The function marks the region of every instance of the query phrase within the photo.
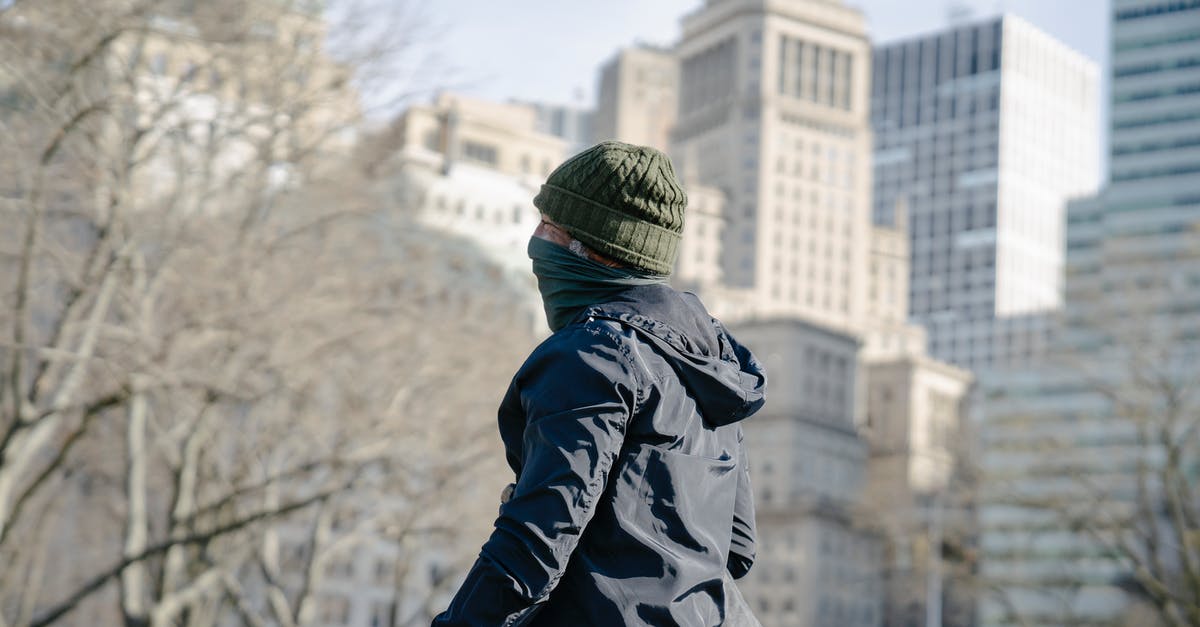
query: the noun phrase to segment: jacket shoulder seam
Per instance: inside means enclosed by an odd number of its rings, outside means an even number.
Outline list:
[[[635,385],[635,405],[632,409],[636,414],[647,395],[647,383],[644,375],[641,371],[646,369],[633,354],[631,346],[632,338],[619,333],[606,324],[595,324],[599,321],[619,324],[619,322],[597,317],[590,316],[582,323],[582,328],[595,335],[602,334],[612,341],[625,361]]]

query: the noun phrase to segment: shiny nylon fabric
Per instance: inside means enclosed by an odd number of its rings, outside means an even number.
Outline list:
[[[631,287],[659,284],[666,282],[666,277],[648,274],[625,268],[613,268],[576,255],[558,244],[533,236],[529,241],[527,252],[532,261],[532,268],[542,297],[548,324],[552,331],[558,331],[588,306],[608,301]]]
[[[434,625],[722,625],[730,603],[723,570],[736,578],[745,575],[754,559],[754,515],[740,422],[762,406],[766,380],[755,358],[708,315],[695,297],[661,285],[630,288],[608,303],[592,306],[536,349],[515,376],[499,410],[499,424],[508,459],[517,479],[511,500],[501,506],[494,531],[448,610],[436,619]]]

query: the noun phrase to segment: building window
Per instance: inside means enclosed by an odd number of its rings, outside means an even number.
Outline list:
[[[463,154],[464,158],[475,161],[494,166],[498,164],[498,149],[494,146],[480,143],[468,140],[463,142]]]
[[[323,598],[322,607],[322,622],[332,625],[345,625],[349,622],[350,606],[349,600],[343,597],[335,597],[332,596]]]
[[[1179,0],[1171,2],[1164,2],[1148,6],[1139,6],[1117,11],[1115,17],[1116,21],[1122,21],[1139,19],[1195,9],[1200,9],[1200,0]]]
[[[150,66],[150,70],[152,74],[160,76],[166,74],[167,68],[167,58],[165,54],[161,53],[155,55],[151,60]]]
[[[370,627],[390,627],[393,625],[392,614],[392,603],[384,601],[375,601],[372,605],[372,611]]]
[[[852,99],[854,86],[853,75],[854,57],[849,54],[843,54],[842,58],[841,75],[840,79],[841,87],[841,96],[839,104],[841,108],[848,111],[852,109],[853,105]]]
[[[327,575],[332,579],[352,579],[354,572],[354,564],[351,556],[341,558],[337,558],[330,561],[327,567]]]
[[[393,565],[390,561],[383,559],[378,559],[375,564],[375,577],[376,583],[386,583],[390,579],[393,572]]]
[[[441,137],[439,132],[435,130],[429,130],[424,137],[424,144],[425,148],[431,151],[439,152],[442,150],[441,143]]]

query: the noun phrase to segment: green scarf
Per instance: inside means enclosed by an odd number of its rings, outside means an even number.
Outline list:
[[[648,274],[627,268],[612,268],[588,259],[577,256],[564,247],[537,237],[532,237],[527,248],[543,301],[548,324],[552,331],[556,332],[564,327],[588,306],[605,302],[631,287],[665,283],[668,277]]]

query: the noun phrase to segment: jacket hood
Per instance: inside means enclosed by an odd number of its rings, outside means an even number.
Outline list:
[[[590,307],[580,316],[613,320],[634,329],[651,343],[658,347],[693,397],[705,422],[713,426],[721,426],[734,423],[749,417],[761,408],[765,400],[766,374],[753,354],[733,338],[719,321],[713,319],[694,294],[678,292],[664,284],[630,288],[610,302]]]

